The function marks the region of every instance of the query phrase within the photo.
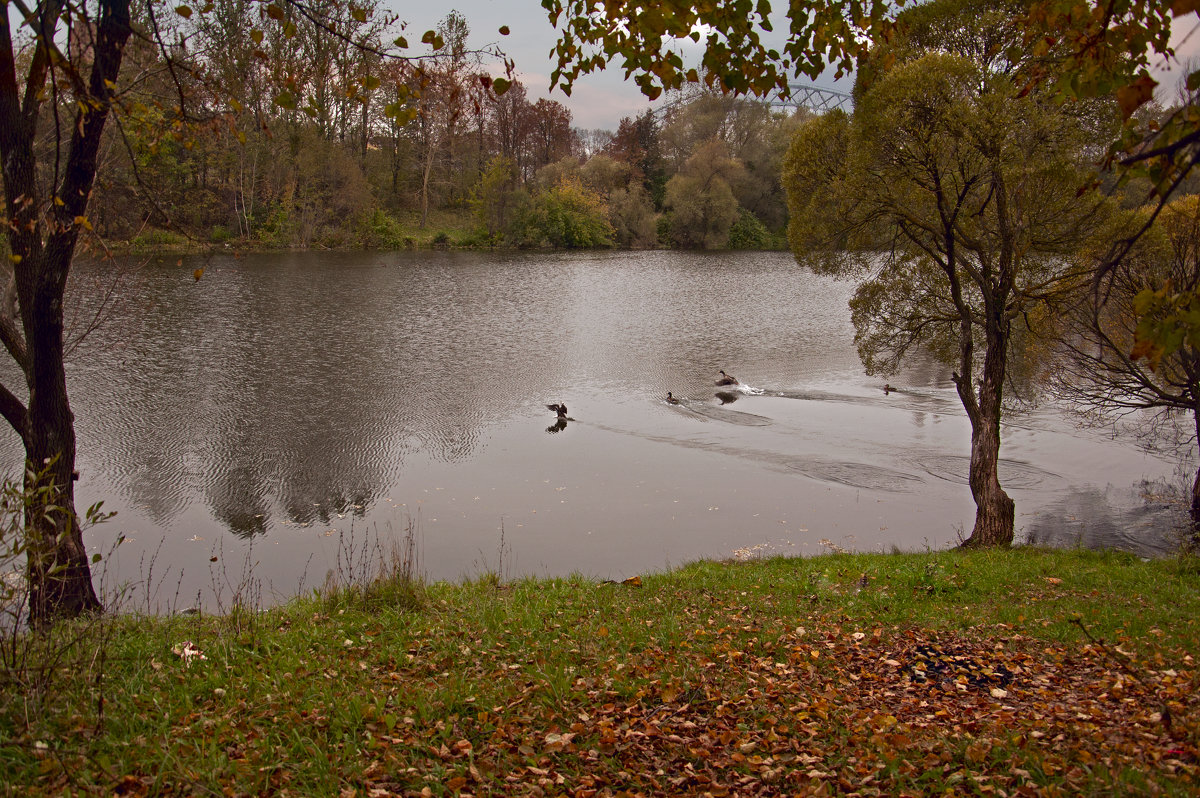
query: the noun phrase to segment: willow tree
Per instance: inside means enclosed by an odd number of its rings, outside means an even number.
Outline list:
[[[972,429],[968,482],[978,510],[968,546],[1009,545],[1014,537],[1014,505],[998,477],[1002,412],[1011,356],[1018,341],[1037,337],[1019,334],[1056,317],[1056,305],[1085,278],[1072,255],[1099,227],[1105,205],[1097,196],[1080,197],[1098,146],[1113,131],[1102,110],[1090,104],[1061,104],[1037,89],[1022,94],[1011,79],[1019,49],[1005,32],[1011,10],[988,0],[937,0],[902,15],[902,35],[861,72],[853,116],[837,112],[806,122],[795,136],[783,169],[790,211],[789,239],[798,259],[823,272],[862,278],[851,304],[857,346],[868,373],[893,373],[908,354],[920,348],[938,354],[953,367],[952,379]]]

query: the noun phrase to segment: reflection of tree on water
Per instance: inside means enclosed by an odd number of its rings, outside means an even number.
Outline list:
[[[367,510],[374,501],[375,497],[373,493],[362,493],[350,496],[340,493],[335,493],[324,498],[309,502],[303,502],[301,497],[296,495],[290,496],[290,501],[284,503],[283,512],[289,522],[298,525],[308,525],[319,521],[323,524],[328,524],[341,517],[348,515],[359,518],[364,517]]]
[[[1164,556],[1174,551],[1180,543],[1179,533],[1168,530],[1183,530],[1186,526],[1188,504],[1170,500],[1173,489],[1162,483],[1155,485],[1145,483],[1135,488],[1120,489],[1110,486],[1102,490],[1093,486],[1078,487],[1037,515],[1026,527],[1025,544],[1060,548],[1115,549],[1145,556]]]
[[[267,268],[233,280],[237,301],[221,303],[216,312],[230,314],[226,323],[214,325],[221,331],[271,331],[260,335],[228,334],[218,368],[231,386],[213,432],[216,444],[207,465],[216,476],[205,491],[215,515],[237,533],[265,531],[277,506],[292,523],[326,522],[356,506],[360,515],[370,505],[390,471],[398,468],[403,457],[389,436],[395,414],[393,393],[380,388],[392,380],[379,371],[387,360],[376,324],[338,323],[342,308],[353,308],[356,317],[385,318],[384,292],[365,290],[350,293],[346,285],[309,285],[288,269]],[[235,527],[231,521],[262,513],[262,523]]]
[[[332,324],[327,303],[316,301],[338,291],[313,286],[288,269],[259,270],[231,262],[214,264],[200,283],[175,279],[185,269],[146,269],[132,289],[150,297],[139,314],[125,314],[96,335],[103,340],[80,363],[91,390],[83,394],[89,450],[104,452],[103,466],[112,481],[159,524],[169,525],[199,493],[205,498],[217,520],[240,536],[267,531],[278,505],[297,523],[329,518],[372,501],[388,471],[398,467],[403,454],[391,445],[389,395],[380,391],[372,365],[385,361],[369,324]],[[354,300],[364,314],[378,313],[379,291],[364,291]]]
[[[269,512],[266,487],[261,475],[248,465],[229,469],[220,473],[215,484],[209,487],[208,496],[214,517],[239,537],[248,537],[265,532],[268,526]]]
[[[214,261],[198,284],[187,267],[145,268],[130,281],[129,290],[144,300],[138,313],[122,314],[95,335],[74,376],[91,386],[79,400],[91,422],[82,424],[88,451],[104,452],[102,469],[133,505],[148,509],[154,522],[167,526],[200,494],[219,522],[241,537],[266,532],[276,514],[293,524],[330,523],[344,515],[364,516],[381,492],[395,484],[405,460],[416,451],[447,462],[473,457],[485,429],[559,375],[545,364],[565,362],[562,353],[546,352],[546,342],[563,323],[563,309],[552,302],[532,308],[508,271],[493,260],[485,264],[421,255],[385,270],[354,253],[296,257],[300,267],[278,257]]]

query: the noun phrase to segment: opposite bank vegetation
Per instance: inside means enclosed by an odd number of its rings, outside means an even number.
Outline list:
[[[6,795],[780,795],[784,794],[1195,795],[1200,777],[1200,686],[1194,658],[1200,653],[1200,563],[1190,556],[1148,562],[1126,554],[1017,549],[700,563],[615,584],[584,577],[506,582],[493,572],[464,585],[424,584],[401,569],[386,578],[327,588],[268,611],[239,606],[222,616],[131,617],[116,614],[56,626],[49,638],[9,637],[5,644],[0,730],[0,787]]]

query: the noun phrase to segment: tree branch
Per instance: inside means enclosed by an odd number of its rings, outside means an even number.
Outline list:
[[[28,412],[25,406],[4,384],[0,382],[0,414],[24,440],[28,435]]]
[[[18,317],[16,276],[15,272],[10,275],[3,295],[0,299],[0,340],[13,358],[24,371],[28,371],[28,351],[24,336],[16,321]]]

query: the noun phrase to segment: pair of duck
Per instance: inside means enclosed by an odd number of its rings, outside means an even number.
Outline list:
[[[723,369],[718,372],[721,376],[714,384],[718,386],[728,386],[741,385],[735,376],[727,374]],[[680,400],[673,396],[672,392],[668,392],[666,398],[667,403],[672,404],[680,404]]]
[[[546,404],[546,408],[556,413],[558,419],[565,420],[568,418],[568,410],[565,403]],[[721,377],[714,383],[718,386],[725,386],[740,385],[739,381],[731,375],[729,375],[723,370],[719,371]],[[666,401],[670,404],[678,405],[682,402],[669,391],[666,397]]]

